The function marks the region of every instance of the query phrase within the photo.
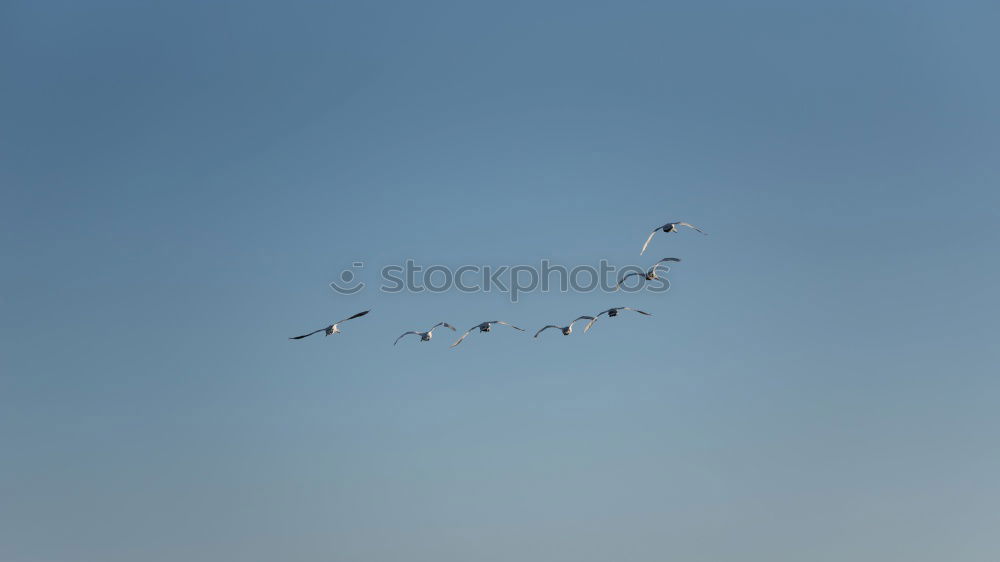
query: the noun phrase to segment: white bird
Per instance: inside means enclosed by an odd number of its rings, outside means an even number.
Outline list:
[[[435,329],[440,326],[443,326],[452,330],[452,331],[456,331],[455,327],[445,322],[439,322],[426,332],[412,331],[408,331],[399,336],[394,343],[394,347],[398,341],[407,335],[413,334],[420,336],[420,341],[428,341],[432,339],[432,334]]]
[[[584,331],[587,332],[592,326],[602,315],[606,314],[610,317],[614,317],[618,315],[620,310],[630,310],[644,315],[651,316],[651,314],[640,310],[627,307],[617,307],[615,308],[611,308],[601,312],[585,326]]]
[[[474,330],[478,328],[480,332],[490,332],[492,324],[500,324],[509,326],[520,331],[525,331],[525,330],[503,321],[487,321],[473,327],[468,330],[456,341],[450,346],[452,348],[458,345]]]
[[[563,327],[554,325],[547,325],[539,330],[534,336],[536,339],[540,333],[547,329],[551,328],[560,329],[563,335],[571,335],[573,326],[577,321],[584,319],[591,320],[595,317],[583,315],[577,318],[568,325]]]
[[[640,255],[642,255],[653,237],[658,231],[662,231],[665,233],[676,232],[678,226],[685,226],[693,229],[703,234],[707,234],[693,225],[685,222],[671,222],[673,223],[668,223],[654,229],[650,234],[643,246]]]
[[[658,279],[656,271],[660,264],[667,261],[674,262],[680,262],[680,258],[663,258],[654,264],[652,268],[648,270],[645,274],[638,272],[629,273],[621,278],[615,288],[617,290],[619,289],[627,278],[634,275],[642,276],[647,281]]]
[[[342,323],[368,314],[370,310],[361,312],[328,326],[303,335],[289,338],[296,340],[304,338],[323,331],[328,336],[333,334],[342,333],[338,326]]]

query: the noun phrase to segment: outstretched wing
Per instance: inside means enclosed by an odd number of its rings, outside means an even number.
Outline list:
[[[495,323],[499,324],[506,325],[520,331],[526,331],[523,329],[506,322],[502,321],[493,321],[489,323]]]
[[[635,272],[627,274],[621,278],[615,288],[615,290],[618,290],[627,278],[634,275],[638,275],[642,276],[643,274],[638,272]]]
[[[339,324],[347,321],[353,319],[363,316],[369,313],[370,311],[371,310],[366,310],[362,312],[360,312],[340,321],[335,324]]]
[[[678,262],[682,261],[678,258],[674,258],[664,258],[655,263],[649,271],[654,274],[658,267],[664,262]]]
[[[407,335],[414,334],[418,334],[418,332],[412,331],[407,331],[401,335],[395,340],[394,345],[394,347],[399,340],[400,340]]]
[[[543,332],[545,330],[551,328],[561,329],[561,327],[553,325],[547,325],[541,329],[537,331],[534,337],[537,338],[539,334]]]
[[[590,320],[594,320],[594,316],[584,315],[573,320],[569,325],[570,329],[577,321],[585,319]]]
[[[601,315],[607,314],[611,309],[600,312],[595,317],[591,318],[591,320],[585,325],[584,332],[588,331]]]
[[[622,307],[619,309],[634,311],[641,314],[650,316],[653,314],[636,309],[628,307]]]
[[[294,340],[302,339],[317,333],[325,331],[328,328],[322,328],[303,335],[293,337],[288,338]]]
[[[640,255],[642,255],[653,237],[662,227],[658,227],[651,232],[644,244],[640,253]]]
[[[452,330],[452,331],[456,331],[456,328],[446,322],[440,322],[436,324],[427,332],[431,332],[435,329],[440,326],[443,326]]]
[[[688,227],[693,229],[699,232],[700,233],[708,235],[706,233],[693,225],[689,223],[683,222],[677,222],[679,223],[674,223],[676,224]]]
[[[452,344],[451,344],[450,348],[453,348],[461,343],[471,332],[477,328],[479,327],[477,326],[467,331],[456,341]]]

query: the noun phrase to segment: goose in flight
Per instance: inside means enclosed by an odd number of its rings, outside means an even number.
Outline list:
[[[452,330],[452,331],[456,331],[455,327],[445,322],[439,322],[433,326],[428,330],[424,332],[414,331],[408,331],[399,336],[394,343],[394,347],[404,336],[412,334],[420,336],[420,341],[428,341],[432,339],[433,332],[438,326],[443,326]]]
[[[626,310],[634,311],[643,315],[651,316],[652,314],[636,309],[628,307],[617,307],[608,309],[599,313],[585,326],[584,331],[587,332],[592,326],[602,315],[606,314],[610,317],[614,317],[618,315],[619,311]]]
[[[456,341],[450,346],[452,348],[458,345],[474,330],[478,328],[480,332],[490,332],[493,324],[497,324],[506,325],[523,332],[525,330],[503,321],[487,321],[473,327],[468,330]]]
[[[342,333],[338,326],[342,323],[368,314],[371,310],[367,310],[353,315],[347,318],[323,328],[314,331],[303,335],[289,338],[295,340],[302,339],[320,332],[324,332],[328,336],[332,334]]]
[[[703,234],[707,234],[690,223],[682,222],[671,222],[673,223],[668,223],[654,229],[645,242],[640,253],[642,255],[653,237],[657,232],[661,231],[665,233],[675,232],[678,230],[677,226],[685,226],[693,229]]]
[[[577,318],[568,325],[563,327],[554,325],[547,325],[539,330],[534,336],[536,338],[545,330],[551,328],[560,329],[563,335],[571,335],[573,326],[577,321],[585,319],[592,321],[595,317],[583,315]]]
[[[647,281],[658,279],[656,270],[662,262],[681,262],[680,258],[664,258],[655,263],[652,268],[648,270],[645,274],[638,272],[629,273],[621,278],[615,288],[615,291],[619,289],[627,278],[634,275],[642,276]]]

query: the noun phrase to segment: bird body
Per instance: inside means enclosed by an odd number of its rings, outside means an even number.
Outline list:
[[[601,316],[607,314],[608,317],[616,317],[621,311],[626,310],[633,311],[643,315],[652,316],[652,314],[636,309],[628,307],[617,307],[608,309],[599,313],[585,326],[584,330],[586,333]]]
[[[290,339],[297,340],[305,338],[320,332],[325,332],[325,336],[341,333],[339,326],[342,323],[368,314],[370,310],[361,312],[323,328],[314,331],[306,334],[289,338]]]
[[[661,263],[669,261],[672,262],[680,262],[680,258],[663,258],[657,262],[645,273],[635,272],[627,274],[621,278],[615,288],[616,291],[621,287],[627,278],[633,276],[642,276],[647,281],[658,279],[657,269]]]
[[[707,234],[690,223],[677,221],[679,222],[674,222],[668,223],[654,229],[649,235],[642,248],[640,255],[642,255],[645,251],[653,237],[657,232],[661,231],[665,233],[675,232],[678,230],[677,226],[685,226],[695,230],[703,234]]]
[[[456,328],[445,322],[439,322],[427,331],[423,332],[415,331],[409,331],[405,332],[396,339],[394,343],[394,346],[404,337],[411,334],[419,336],[421,341],[430,341],[433,336],[433,332],[438,326],[443,326],[456,332]]]
[[[484,322],[473,327],[468,330],[456,341],[450,346],[452,348],[458,345],[471,333],[478,328],[481,333],[490,332],[494,324],[498,324],[505,325],[520,331],[525,331],[523,329],[503,321],[498,321],[490,321]]]
[[[536,339],[540,333],[547,329],[552,328],[560,330],[564,336],[570,335],[573,329],[573,325],[578,321],[584,319],[593,320],[594,317],[585,315],[577,318],[573,321],[567,326],[547,325],[536,332],[534,336]]]

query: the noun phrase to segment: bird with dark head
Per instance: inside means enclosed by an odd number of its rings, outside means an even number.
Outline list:
[[[439,322],[433,326],[428,330],[424,332],[414,331],[409,331],[405,332],[396,339],[394,343],[394,346],[404,337],[411,334],[419,336],[420,341],[426,342],[431,340],[433,336],[433,331],[437,328],[441,326],[451,329],[452,331],[456,331],[456,328],[445,322]]]
[[[685,226],[695,230],[703,234],[707,234],[693,225],[685,222],[672,222],[663,225],[656,228],[650,233],[641,250],[640,255],[642,255],[645,251],[653,237],[656,233],[661,231],[667,233],[676,232],[678,226]]]
[[[524,331],[523,329],[503,321],[498,321],[490,321],[484,322],[473,327],[468,330],[456,341],[450,346],[452,348],[458,345],[474,330],[478,329],[480,333],[490,332],[492,328],[492,325],[496,324],[505,325],[520,331]]]
[[[652,316],[652,314],[636,309],[628,307],[616,307],[605,310],[599,313],[585,326],[584,331],[587,332],[601,316],[606,314],[609,317],[615,317],[620,314],[620,312],[625,310],[637,312],[637,313],[648,316]]]
[[[557,329],[561,331],[564,336],[567,336],[571,334],[573,329],[573,326],[577,321],[585,319],[593,321],[594,317],[585,315],[579,317],[574,320],[567,326],[547,325],[542,328],[538,330],[534,336],[536,339],[544,330],[552,328]]]
[[[680,258],[664,258],[655,263],[646,273],[634,272],[627,274],[621,278],[615,288],[616,291],[621,288],[627,278],[633,276],[638,276],[642,277],[647,281],[658,279],[657,268],[664,262],[681,262]]]
[[[289,338],[295,340],[302,339],[320,332],[325,332],[325,336],[341,333],[339,326],[342,323],[368,314],[371,310],[367,310],[353,315],[343,320],[337,322],[328,326],[303,335]]]

